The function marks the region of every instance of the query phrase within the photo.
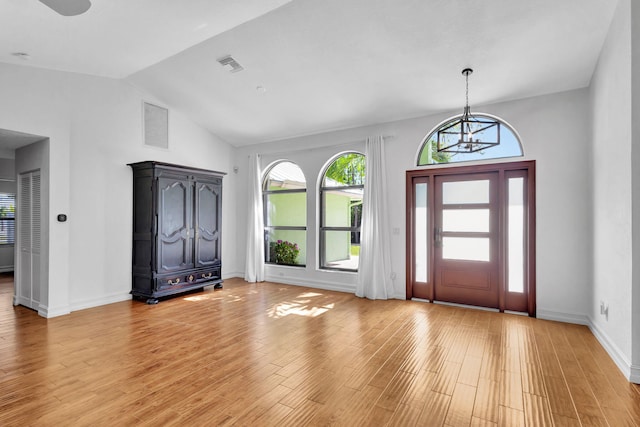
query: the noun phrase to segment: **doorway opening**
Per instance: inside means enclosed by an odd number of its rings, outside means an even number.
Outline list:
[[[519,162],[408,171],[406,175],[407,205],[407,299],[416,298],[527,313],[535,317],[535,161]]]

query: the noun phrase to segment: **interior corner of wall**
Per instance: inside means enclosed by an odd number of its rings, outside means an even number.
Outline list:
[[[589,328],[598,341],[603,347],[626,378],[630,381],[636,383],[640,383],[640,366],[636,365],[632,365],[628,358],[619,348],[602,328],[591,318],[589,318]]]

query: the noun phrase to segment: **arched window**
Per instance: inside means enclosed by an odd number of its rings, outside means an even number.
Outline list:
[[[267,170],[263,183],[263,196],[265,235],[265,263],[301,266],[306,265],[306,223],[307,219],[306,200],[306,181],[303,173],[299,166],[289,161],[277,162]]]
[[[324,171],[320,185],[320,237],[319,241],[320,267],[326,269],[357,271],[358,267],[360,244],[360,231],[362,215],[362,207],[365,173],[365,157],[358,153],[347,153],[339,156],[332,161]]]
[[[470,152],[450,152],[453,151],[465,151],[461,150],[438,151],[438,132],[445,133],[448,135],[457,135],[460,131],[459,127],[456,123],[463,115],[458,115],[450,118],[442,122],[431,131],[423,141],[418,157],[417,165],[420,166],[434,164],[440,164],[469,161],[514,157],[519,157],[523,155],[522,145],[518,136],[514,129],[505,122],[498,118],[487,114],[479,113],[473,113],[473,117],[478,120],[487,119],[493,122],[498,122],[499,126],[488,129],[485,133],[493,132],[494,134],[486,135],[491,141],[499,141],[499,144],[475,151],[471,144],[465,145],[470,148]],[[441,150],[447,146],[441,144]]]

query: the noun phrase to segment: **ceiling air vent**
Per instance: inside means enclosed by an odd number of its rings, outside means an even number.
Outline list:
[[[229,55],[226,56],[221,58],[217,60],[222,66],[229,67],[229,71],[233,73],[238,72],[243,70],[243,68],[234,58]]]

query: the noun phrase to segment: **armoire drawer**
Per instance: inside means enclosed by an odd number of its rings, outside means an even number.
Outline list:
[[[219,281],[221,277],[221,271],[220,267],[210,268],[212,269],[201,270],[196,273],[197,281],[204,283],[214,281]]]

